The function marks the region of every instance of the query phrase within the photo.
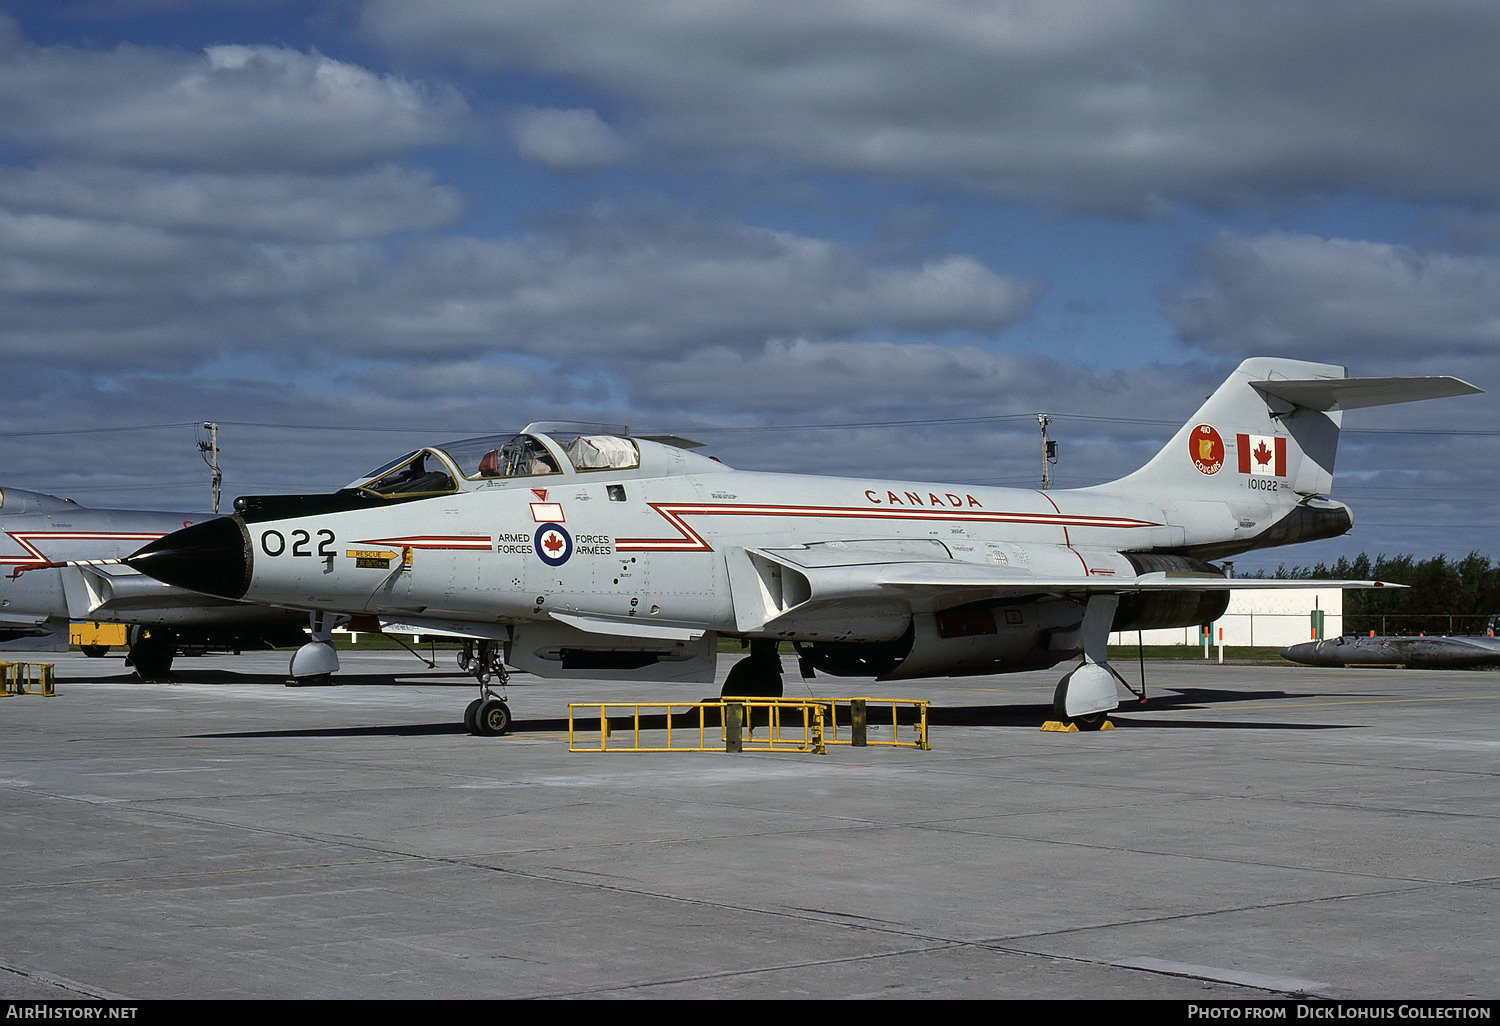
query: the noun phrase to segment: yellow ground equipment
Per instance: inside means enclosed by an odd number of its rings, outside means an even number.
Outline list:
[[[54,664],[29,662],[0,662],[0,678],[3,682],[0,695],[6,696],[27,694],[40,695],[50,697],[55,695],[55,685]]]
[[[110,647],[121,647],[127,644],[127,625],[95,622],[73,622],[69,629],[69,643],[91,655],[103,655]]]
[[[569,705],[569,747],[571,751],[619,752],[770,751],[826,753],[828,745],[912,747],[928,751],[927,702],[918,699],[862,698],[727,698],[711,702],[573,703]],[[911,740],[900,739],[901,727],[911,727]]]

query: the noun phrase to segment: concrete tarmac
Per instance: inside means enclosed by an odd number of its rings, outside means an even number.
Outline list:
[[[4,654],[56,663],[58,695],[0,698],[0,800],[5,876],[0,892],[0,999],[891,998],[1489,1000],[1500,997],[1500,672],[1147,663],[1148,704],[1122,706],[1111,732],[1042,733],[1058,671],[892,685],[818,677],[818,695],[883,695],[931,700],[931,750],[835,747],[828,753],[570,753],[564,736],[568,701],[694,700],[709,688],[514,678],[507,692],[518,723],[508,738],[467,736],[459,721],[476,688],[448,659],[429,670],[406,653],[354,651],[333,687],[284,688],[286,653],[178,658],[174,683],[138,683],[116,657]],[[788,659],[788,695],[808,691]]]

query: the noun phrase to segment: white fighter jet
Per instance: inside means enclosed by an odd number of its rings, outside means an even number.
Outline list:
[[[696,453],[682,439],[631,437],[622,427],[534,424],[515,435],[471,439],[408,453],[332,494],[242,497],[233,515],[193,526],[146,545],[123,562],[168,584],[224,598],[306,609],[337,617],[373,618],[390,627],[462,637],[482,691],[465,716],[472,730],[492,735],[508,729],[511,711],[485,684],[509,666],[544,676],[711,682],[721,636],[745,640],[750,653],[730,670],[726,695],[781,694],[780,644],[793,646],[804,672],[896,679],[1030,670],[1079,659],[1055,690],[1056,714],[1095,727],[1119,700],[1105,645],[1110,631],[1208,623],[1224,612],[1230,588],[1306,586],[1306,581],[1231,580],[1208,561],[1259,548],[1340,535],[1352,527],[1350,509],[1328,497],[1343,410],[1479,392],[1452,377],[1350,379],[1339,366],[1263,357],[1245,361],[1145,467],[1107,485],[1052,491],[738,471]],[[325,674],[337,665],[325,630],[293,657],[293,675]]]

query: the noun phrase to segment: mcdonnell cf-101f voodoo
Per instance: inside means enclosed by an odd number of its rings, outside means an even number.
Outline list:
[[[804,671],[887,680],[1038,669],[1079,659],[1055,690],[1056,712],[1084,726],[1098,725],[1119,700],[1105,645],[1112,629],[1200,625],[1224,612],[1230,587],[1307,586],[1305,581],[1231,581],[1207,561],[1254,549],[1340,535],[1353,524],[1347,506],[1327,498],[1343,410],[1479,392],[1453,377],[1348,379],[1340,366],[1262,357],[1245,361],[1145,467],[1110,484],[1052,491],[738,471],[688,450],[682,440],[631,437],[622,429],[536,423],[515,435],[479,438],[413,451],[332,494],[242,497],[233,516],[195,525],[139,549],[125,564],[165,582],[211,595],[378,620],[388,626],[471,639],[465,653],[482,686],[465,719],[480,734],[505,731],[511,712],[484,684],[508,666],[543,676],[711,682],[720,635],[748,641],[749,654],[732,668],[723,690],[732,695],[781,694],[780,643],[791,643]],[[337,664],[330,645],[319,638],[298,654],[304,672],[327,672]]]

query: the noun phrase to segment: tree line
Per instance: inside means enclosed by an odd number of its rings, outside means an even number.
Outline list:
[[[1376,580],[1408,586],[1400,589],[1361,589],[1344,591],[1344,631],[1349,634],[1483,634],[1489,617],[1500,613],[1500,566],[1476,551],[1456,560],[1440,555],[1420,560],[1411,555],[1341,557],[1331,564],[1320,562],[1310,566],[1280,565],[1272,576],[1285,579],[1339,579]]]

